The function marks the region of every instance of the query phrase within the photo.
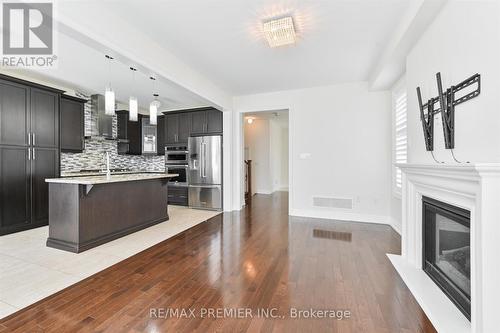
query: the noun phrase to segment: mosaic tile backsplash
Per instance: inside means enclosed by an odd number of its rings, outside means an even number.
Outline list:
[[[165,172],[164,156],[151,156],[119,155],[117,152],[117,142],[96,136],[98,132],[97,127],[97,115],[93,115],[91,111],[91,104],[89,100],[85,105],[85,136],[92,136],[85,139],[85,150],[81,153],[61,153],[61,174],[78,171],[84,169],[105,169],[105,153],[109,151],[110,159],[110,168],[123,168],[141,171]],[[113,134],[116,135],[117,127],[117,120],[114,116],[113,123]],[[90,96],[82,93],[75,93],[78,97],[90,100]]]

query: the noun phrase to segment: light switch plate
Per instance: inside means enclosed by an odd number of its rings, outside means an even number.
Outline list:
[[[311,153],[300,153],[299,156],[299,158],[303,160],[310,159],[311,157]]]

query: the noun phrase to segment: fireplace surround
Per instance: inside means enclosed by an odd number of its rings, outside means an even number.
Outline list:
[[[401,255],[388,255],[395,268],[435,327],[440,332],[470,332],[474,333],[497,332],[500,325],[498,310],[498,302],[500,295],[500,163],[485,163],[469,164],[446,165],[398,164],[403,174],[402,203],[402,247]],[[424,259],[423,210],[424,202],[423,198],[430,198],[470,213],[470,250],[470,322],[467,317],[424,270]]]

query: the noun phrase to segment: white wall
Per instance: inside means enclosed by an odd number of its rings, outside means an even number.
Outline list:
[[[390,100],[390,92],[369,92],[366,83],[352,83],[348,84],[243,96],[234,98],[234,110],[239,113],[266,110],[289,109],[290,125],[290,212],[294,215],[298,215],[345,219],[387,223],[389,219],[390,176],[391,157]],[[311,200],[315,196],[354,198],[353,210],[314,207]],[[236,153],[236,160],[242,161],[242,151]]]
[[[288,190],[289,186],[288,184],[289,178],[289,133],[288,126],[281,128],[281,158],[280,181],[280,190]]]
[[[288,117],[284,117],[287,118],[283,121],[279,119],[270,119],[270,160],[272,184],[273,192],[288,189]]]
[[[272,178],[270,160],[270,124],[268,119],[255,119],[252,124],[245,123],[245,147],[248,148],[249,156],[248,156],[252,161],[252,195],[256,193],[269,194],[273,191],[272,186]]]
[[[414,47],[407,58],[408,117],[409,163],[435,163],[429,153],[425,151],[422,129],[419,117],[418,105],[415,88],[421,86],[424,100],[437,95],[435,72],[441,72],[445,89],[476,73],[481,74],[481,95],[473,100],[457,106],[455,128],[455,153],[459,160],[475,162],[500,162],[500,102],[499,98],[500,76],[500,6],[498,1],[464,1],[450,0]],[[436,159],[453,163],[450,152],[444,149],[441,118],[436,116],[434,144]]]

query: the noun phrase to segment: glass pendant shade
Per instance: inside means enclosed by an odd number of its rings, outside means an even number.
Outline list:
[[[152,101],[150,104],[149,112],[150,114],[150,124],[155,125],[157,124],[157,116],[159,103],[156,101]]]
[[[107,87],[105,93],[105,114],[107,115],[111,115],[111,116],[115,114],[115,94],[111,87]]]
[[[129,99],[129,121],[138,121],[138,101],[136,97],[131,96]]]

